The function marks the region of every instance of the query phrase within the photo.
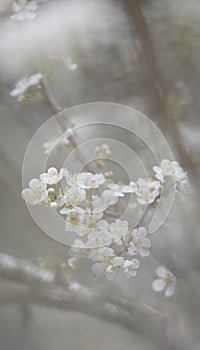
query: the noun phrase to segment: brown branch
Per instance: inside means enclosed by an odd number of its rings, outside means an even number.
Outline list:
[[[60,285],[55,283],[55,275],[47,270],[29,262],[20,260],[4,254],[0,254],[0,275],[3,279],[0,288],[0,303],[4,304],[13,302],[29,304],[41,305],[49,307],[58,308],[64,310],[82,313],[106,322],[113,323],[124,328],[129,331],[134,332],[147,337],[156,344],[161,344],[165,338],[165,323],[169,317],[165,314],[163,314],[147,305],[142,304],[133,300],[125,300],[107,292],[103,289],[88,289],[75,282],[66,286]]]
[[[39,283],[46,284],[53,283],[55,278],[54,274],[50,271],[46,269],[40,268],[36,265],[33,264],[29,262],[18,259],[6,254],[0,253],[0,277],[23,283],[24,282],[28,283],[29,281],[33,283]]]
[[[59,106],[54,98],[51,93],[47,82],[45,79],[46,78],[43,78],[40,83],[41,85],[43,97],[44,101],[50,106],[53,112],[57,114],[58,113],[62,111],[63,109]]]
[[[167,89],[162,76],[161,75],[158,68],[158,65],[152,42],[147,23],[141,9],[140,0],[125,0],[126,7],[129,13],[133,19],[136,32],[140,41],[143,52],[143,57],[146,69],[151,82],[155,98],[155,103],[159,114],[161,119],[161,128],[168,127],[178,154],[183,165],[186,169],[189,168],[194,169],[195,166],[192,161],[185,147],[180,131],[176,122],[174,118],[171,114],[167,107],[166,103]]]

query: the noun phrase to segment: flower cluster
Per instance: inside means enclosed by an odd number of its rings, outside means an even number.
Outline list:
[[[188,182],[186,174],[177,162],[171,162],[165,159],[159,167],[153,167],[156,179],[144,179],[140,178],[135,182],[131,180],[129,184],[115,183],[110,180],[106,179],[102,173],[93,174],[89,172],[84,172],[72,174],[66,168],[59,171],[53,167],[49,168],[47,172],[41,174],[39,179],[32,179],[29,184],[29,188],[22,190],[22,196],[25,201],[33,206],[38,205],[43,205],[48,206],[53,210],[57,210],[65,219],[65,230],[74,234],[75,238],[68,261],[68,265],[72,268],[76,268],[82,258],[86,257],[92,261],[92,270],[97,276],[101,275],[105,275],[109,278],[115,275],[118,269],[127,277],[136,276],[142,258],[147,257],[150,253],[151,242],[146,228],[141,225],[137,227],[131,227],[130,223],[121,216],[119,212],[120,202],[120,197],[124,200],[130,195],[134,197],[137,205],[146,205],[155,202],[160,195],[165,182],[170,179],[173,185],[179,190],[182,181]],[[165,296],[171,296],[174,290],[175,280],[172,274],[163,268],[159,268],[156,272],[159,278],[153,284],[153,290],[158,291],[165,290]],[[117,215],[115,208],[117,204]]]
[[[159,180],[163,187],[168,182],[169,182],[175,186],[179,190],[185,192],[190,192],[191,190],[187,174],[179,164],[179,163],[175,161],[171,161],[164,159],[161,163],[160,167],[154,166],[153,169],[155,173],[155,177]]]
[[[36,73],[26,78],[25,78],[21,80],[16,83],[15,87],[10,93],[11,96],[17,98],[17,100],[21,102],[25,100],[27,96],[26,95],[29,90],[34,88],[36,91],[33,91],[38,94],[40,93],[37,90],[40,89],[40,83],[43,78],[43,75],[40,73]],[[32,90],[32,94],[33,96],[33,92]]]

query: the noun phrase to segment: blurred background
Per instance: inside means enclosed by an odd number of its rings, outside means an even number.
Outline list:
[[[142,332],[142,316],[140,330],[132,331],[73,310],[69,312],[55,308],[30,305],[24,309],[17,300],[9,304],[0,298],[0,349],[9,350],[13,347],[23,350],[83,349],[107,349],[124,350],[132,348],[140,350],[163,349],[200,350],[199,328],[200,318],[200,260],[199,207],[200,135],[199,123],[200,47],[199,37],[200,31],[200,4],[198,0],[89,0],[59,0],[39,1],[36,19],[19,21],[10,18],[13,14],[12,1],[0,0],[0,58],[0,189],[1,193],[0,214],[1,231],[0,238],[0,252],[32,262],[37,262],[39,258],[47,259],[52,262],[66,258],[68,248],[56,242],[41,232],[32,219],[21,197],[21,176],[23,160],[27,146],[37,129],[55,113],[47,103],[39,98],[34,101],[20,101],[10,96],[10,92],[15,86],[16,82],[36,72],[41,72],[47,79],[52,96],[63,109],[84,103],[97,101],[114,102],[133,107],[147,115],[162,131],[169,143],[176,158],[188,173],[194,189],[194,195],[184,199],[178,197],[167,221],[162,227],[159,234],[152,237],[152,255],[145,261],[137,278],[129,279],[119,278],[112,282],[101,280],[101,286],[108,295],[116,294],[130,301],[132,297],[140,303],[159,310],[164,314],[168,314],[169,318],[164,325],[164,336],[152,339]],[[155,276],[155,267],[164,263],[177,277],[177,293],[169,301],[163,296],[152,291],[151,284]],[[98,287],[86,265],[81,272],[76,274],[76,279],[91,288]],[[151,324],[152,332],[156,334],[156,324]],[[29,316],[23,321],[28,309]],[[0,282],[1,289],[4,282],[3,278]]]

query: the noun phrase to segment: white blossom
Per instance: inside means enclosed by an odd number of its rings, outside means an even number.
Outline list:
[[[27,20],[31,20],[35,18],[36,18],[37,15],[35,11],[38,9],[37,1],[33,0],[32,1],[22,0],[16,0],[14,2],[13,1],[12,10],[15,14],[12,15],[11,18],[12,19],[19,21]]]
[[[78,178],[78,174],[74,173],[76,174],[71,174],[65,167],[63,174],[63,175],[65,178],[68,186],[73,187],[75,187],[80,188]]]
[[[83,189],[82,189],[75,187],[71,187],[67,189],[64,196],[65,201],[68,206],[76,206],[81,202],[85,200],[86,196],[86,191]]]
[[[114,191],[110,190],[104,190],[101,196],[93,195],[92,198],[92,203],[94,208],[94,212],[104,211],[110,207],[112,205],[116,204],[118,200],[118,197],[115,196]]]
[[[157,279],[153,281],[152,286],[153,290],[157,292],[159,292],[163,291],[166,297],[171,297],[174,293],[175,291],[176,279],[172,272],[171,272],[165,268],[167,267],[161,266],[156,269],[156,274],[158,277]]]
[[[25,78],[16,83],[15,87],[10,93],[10,95],[13,97],[15,97],[19,100],[17,101],[21,101],[23,94],[27,91],[29,87],[33,86],[37,86],[43,78],[43,75],[40,73],[36,73],[27,78]]]
[[[91,250],[91,251],[88,256],[91,259],[95,261],[105,262],[109,262],[111,261],[110,259],[114,256],[114,252],[112,248],[105,247],[101,247],[98,249]]]
[[[140,265],[140,261],[134,258],[136,254],[142,257],[148,256],[151,243],[146,228],[142,226],[133,230],[129,231],[129,221],[118,219],[112,220],[112,213],[106,210],[112,205],[116,204],[120,197],[124,197],[125,193],[136,193],[137,203],[144,204],[152,203],[159,196],[161,187],[162,179],[160,176],[160,170],[156,169],[160,181],[149,179],[138,179],[137,184],[131,181],[129,185],[105,182],[105,177],[101,174],[95,174],[83,172],[76,174],[71,174],[66,168],[59,171],[55,168],[51,167],[44,173],[40,175],[40,180],[34,179],[30,181],[29,188],[22,190],[22,196],[25,201],[33,205],[42,204],[49,207],[54,210],[59,210],[60,213],[66,215],[65,230],[73,232],[76,236],[83,237],[83,240],[75,239],[74,243],[70,250],[70,257],[68,260],[68,264],[72,269],[76,269],[81,258],[87,258],[92,261],[92,271],[97,275],[106,275],[108,279],[113,277],[117,270],[121,270],[127,278],[135,276]],[[155,291],[164,291],[166,297],[173,295],[175,287],[176,280],[173,274],[164,267],[159,267],[156,271],[158,278],[153,282],[152,286]],[[170,167],[165,170],[165,177],[176,179],[176,186],[186,186],[186,176],[182,169],[175,161],[175,172]],[[62,188],[60,181],[64,177],[66,181],[65,188]]]
[[[88,258],[98,262],[92,265],[92,270],[95,274],[100,275],[104,273],[107,274],[113,274],[112,259],[112,258],[114,255],[113,248],[103,247],[101,248],[92,250],[89,254]]]
[[[93,174],[88,172],[88,173],[83,172],[79,174],[78,174],[77,178],[78,182],[78,186],[81,188],[88,189],[93,189],[97,188],[105,182],[105,176],[104,178],[103,174]]]
[[[23,190],[22,191],[22,198],[28,203],[34,206],[40,204],[46,200],[48,196],[48,192],[46,188],[46,184],[43,183],[37,179],[32,179],[29,183],[29,187],[31,188],[27,188]]]
[[[101,212],[96,213],[96,212],[91,211],[91,209],[87,208],[86,209],[83,214],[84,218],[82,225],[79,232],[81,236],[82,235],[87,234],[89,239],[90,239],[91,236],[88,236],[92,233],[100,231],[105,231],[105,233],[108,229],[108,223],[106,220],[102,220],[103,213]]]
[[[148,249],[151,247],[151,242],[149,238],[147,237],[148,233],[145,227],[141,227],[134,229],[131,233],[133,237],[130,247],[128,249],[128,254],[132,255],[136,255],[133,253],[136,252],[142,257],[149,256],[149,254],[150,254]]]
[[[73,209],[70,209],[68,213],[65,224],[65,230],[68,231],[75,232],[80,236],[82,236],[86,233],[82,230],[81,232],[80,228],[83,223],[84,219],[84,217],[83,213],[77,210]]]
[[[136,194],[138,203],[142,205],[153,203],[158,195],[159,195],[160,187],[160,183],[159,181],[155,181],[151,179],[147,179],[139,178],[137,182],[137,187]]]
[[[66,178],[67,182],[68,185],[72,187],[78,187],[82,189],[93,189],[97,188],[105,182],[105,176],[104,178],[103,174],[94,174],[87,172],[82,172],[78,174],[70,174],[70,173],[66,168],[64,172],[64,177]]]
[[[166,159],[165,159],[161,161],[160,167],[156,166],[152,167],[155,173],[156,178],[162,183],[166,181],[170,181],[174,184],[175,184],[177,189],[181,191],[183,191],[190,192],[191,190],[187,174],[179,164],[178,162],[174,161],[170,161]]]
[[[117,197],[125,197],[123,196],[127,193],[132,193],[136,192],[137,187],[135,183],[136,182],[131,181],[129,185],[125,185],[120,183],[118,184],[112,183],[108,184],[108,188],[109,188],[113,191],[113,195]]]
[[[125,220],[116,219],[115,222],[111,223],[109,226],[109,231],[111,232],[113,240],[116,241],[118,241],[122,239],[127,235],[129,230],[128,226],[128,222]]]
[[[49,185],[57,184],[63,177],[63,169],[61,169],[58,173],[58,170],[54,167],[52,167],[48,169],[47,173],[44,173],[40,175],[40,179],[41,181],[42,182]]]
[[[126,277],[129,278],[129,277],[136,276],[137,274],[137,269],[138,269],[140,265],[140,261],[137,259],[133,259],[131,260],[125,260],[124,264],[123,265],[123,271]]]
[[[96,231],[98,230],[93,230],[88,236],[88,241],[86,244],[87,247],[90,248],[96,248],[104,246],[110,246],[110,245],[112,242],[112,236],[110,232],[106,230],[102,230]]]

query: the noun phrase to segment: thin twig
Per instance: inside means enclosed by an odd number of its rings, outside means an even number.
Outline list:
[[[179,129],[175,119],[171,114],[166,105],[167,88],[163,78],[159,72],[158,65],[152,42],[147,23],[143,14],[141,7],[140,0],[125,0],[129,14],[132,16],[134,22],[134,26],[141,44],[143,52],[143,57],[147,72],[150,78],[154,93],[156,106],[159,113],[160,114],[161,128],[168,127],[177,151],[183,165],[186,168],[197,169],[186,149]]]
[[[45,78],[42,78],[40,85],[41,83],[42,92],[44,100],[51,108],[53,112],[57,114],[58,113],[62,111],[63,109],[59,106],[54,98],[51,93],[47,82]]]

